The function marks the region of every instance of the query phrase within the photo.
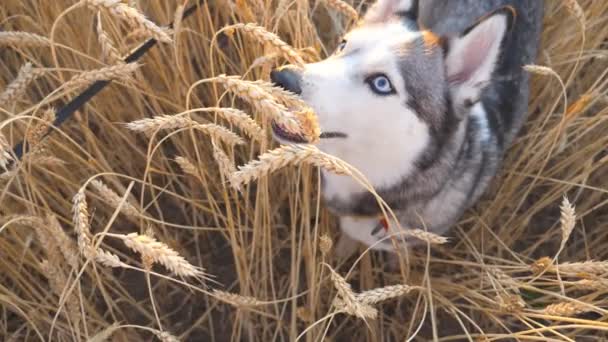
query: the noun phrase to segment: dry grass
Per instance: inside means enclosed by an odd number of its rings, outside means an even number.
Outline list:
[[[423,244],[392,260],[386,254],[364,251],[348,260],[333,260],[332,248],[339,235],[335,218],[324,210],[320,199],[317,166],[352,176],[365,185],[363,176],[341,161],[308,146],[276,148],[268,133],[270,119],[314,141],[319,134],[314,114],[294,96],[268,84],[270,69],[288,61],[299,63],[328,55],[346,29],[343,15],[355,17],[343,2],[243,0],[210,2],[170,31],[163,27],[194,1],[122,1],[114,0],[58,1],[3,0],[0,9],[0,174],[0,340],[113,341],[163,340],[168,341],[299,341],[462,340],[570,340],[607,338],[608,220],[608,134],[608,50],[608,2],[595,0],[547,1],[543,45],[537,62],[529,67],[533,81],[529,118],[491,189],[448,235],[449,240],[416,229],[409,234],[436,244]],[[55,112],[92,81],[118,79],[79,110],[71,119],[44,138]],[[142,43],[142,36],[163,41],[136,64],[116,60]],[[24,138],[31,147],[22,162],[14,162],[11,147]],[[209,275],[215,282],[200,283]]]

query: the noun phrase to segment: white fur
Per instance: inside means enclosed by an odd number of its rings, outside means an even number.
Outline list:
[[[361,171],[376,188],[394,185],[398,181],[409,174],[414,163],[429,141],[429,133],[428,126],[418,118],[412,110],[405,105],[408,97],[398,68],[394,49],[396,45],[409,37],[413,40],[418,33],[410,32],[400,24],[396,23],[375,27],[370,27],[357,30],[347,36],[348,44],[341,54],[318,63],[306,65],[303,75],[302,88],[302,98],[313,107],[318,115],[321,131],[338,131],[348,134],[347,139],[326,139],[321,141],[319,148],[346,161]],[[327,173],[324,196],[329,199],[333,197],[347,198],[364,189],[351,178]],[[370,74],[379,72],[387,74],[397,92],[397,95],[381,96],[373,93],[364,79]],[[378,37],[395,37],[396,39],[378,39]]]
[[[384,243],[376,243],[390,233],[390,230],[388,233],[383,230],[373,237],[370,232],[379,224],[379,218],[364,218],[347,216],[340,218],[340,226],[343,232],[349,235],[351,238],[361,242],[368,246],[374,245],[374,249],[379,250],[393,251],[392,244]],[[385,241],[391,241],[388,237]]]

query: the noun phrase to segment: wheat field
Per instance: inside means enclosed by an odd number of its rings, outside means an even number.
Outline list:
[[[348,175],[367,186],[364,174],[311,145],[278,147],[269,136],[269,120],[275,120],[314,139],[319,133],[314,116],[299,99],[268,84],[270,70],[280,65],[313,62],[327,56],[369,3],[334,0],[236,0],[202,1],[186,19],[183,12],[199,1],[39,0],[1,0],[0,15],[0,341],[370,341],[601,341],[608,337],[608,2],[591,0],[546,0],[545,25],[537,64],[525,68],[534,75],[528,120],[489,191],[444,238],[415,229],[406,238],[419,238],[428,242],[394,258],[362,247],[349,259],[336,258],[335,246],[340,235],[336,219],[324,209],[319,190],[319,168]],[[56,112],[90,85],[109,79],[113,82],[61,124]],[[159,42],[140,59],[126,63],[124,58],[152,37]],[[12,150],[22,139],[24,155],[19,160]]]

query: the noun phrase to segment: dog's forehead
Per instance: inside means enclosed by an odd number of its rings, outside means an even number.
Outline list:
[[[362,48],[370,46],[379,47],[392,47],[418,39],[421,35],[420,31],[412,30],[409,26],[398,20],[395,20],[387,23],[364,25],[354,29],[347,34],[345,39],[356,48]]]

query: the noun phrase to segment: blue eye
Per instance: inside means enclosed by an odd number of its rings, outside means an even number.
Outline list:
[[[390,79],[386,75],[382,74],[376,74],[367,78],[366,81],[370,87],[373,92],[380,95],[388,95],[396,93],[392,85]]]
[[[335,52],[338,53],[342,51],[345,47],[347,42],[346,40],[342,40],[337,47]]]

